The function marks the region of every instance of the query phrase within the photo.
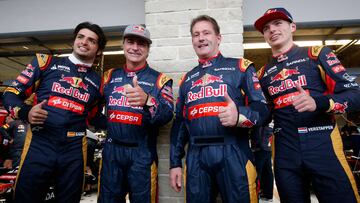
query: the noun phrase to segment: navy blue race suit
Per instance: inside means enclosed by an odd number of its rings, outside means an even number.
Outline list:
[[[341,138],[335,119],[334,114],[357,110],[360,108],[360,90],[358,84],[348,74],[334,53],[328,47],[318,47],[302,48],[295,45],[287,52],[275,57],[259,71],[259,77],[261,85],[266,96],[272,105],[274,120],[274,141],[275,149],[274,160],[275,178],[281,202],[296,203],[310,202],[309,183],[313,185],[316,195],[320,202],[330,203],[334,202],[360,202],[354,178],[344,156]],[[293,97],[299,94],[295,86],[296,82],[315,100],[317,108],[314,112],[305,112],[299,113],[292,105]]]
[[[7,138],[12,140],[12,142],[9,147],[9,151],[7,159],[11,159],[12,161],[12,167],[14,168],[18,166],[19,166],[22,152],[25,140],[27,128],[28,124],[25,122],[21,120],[17,119],[18,120],[14,120],[8,124],[6,124],[2,127],[4,130],[3,132],[7,134]]]
[[[272,139],[273,129],[267,125],[265,126],[257,127],[253,129],[251,140],[251,147],[254,153],[256,170],[257,170],[258,180],[260,183],[260,191],[259,198],[272,199],[273,197],[273,188],[274,180],[272,166],[272,154],[271,145]]]
[[[72,55],[65,58],[60,58],[42,54],[37,54],[33,61],[21,73],[12,84],[13,86],[6,89],[4,96],[4,105],[9,112],[16,118],[27,120],[29,112],[32,106],[24,103],[24,100],[35,92],[35,104],[47,100],[46,104],[42,108],[49,113],[43,125],[31,125],[26,137],[25,144],[15,189],[15,202],[42,202],[49,187],[50,180],[55,179],[55,194],[58,202],[79,202],[81,196],[83,185],[87,146],[85,134],[87,125],[86,119],[92,117],[98,109],[97,103],[100,98],[100,92],[99,90],[101,79],[99,75],[89,67],[83,65],[75,65],[81,62]]]
[[[125,196],[129,192],[130,202],[143,203],[157,202],[158,197],[157,180],[157,168],[158,160],[156,148],[157,137],[159,133],[159,128],[167,123],[173,118],[174,110],[172,87],[172,80],[165,75],[154,70],[146,64],[146,65],[133,72],[124,67],[110,70],[104,74],[101,89],[105,98],[105,104],[107,116],[107,139],[103,150],[100,183],[99,202],[108,203],[115,203],[121,202],[125,203]],[[126,88],[133,86],[133,78],[136,74],[139,86],[149,95],[145,106],[134,107],[129,105],[126,95]]]
[[[219,190],[224,202],[257,202],[256,189],[256,171],[254,166],[252,153],[249,146],[248,129],[261,123],[267,112],[267,106],[254,68],[251,62],[245,59],[224,58],[220,53],[209,60],[199,60],[200,64],[187,73],[181,81],[176,108],[176,117],[171,132],[170,164],[170,168],[181,167],[183,158],[185,153],[184,146],[189,143],[187,152],[185,172],[186,186],[186,201],[192,203],[198,202],[207,203],[214,202]],[[218,116],[220,107],[227,106],[224,96],[226,91],[238,107],[238,120],[237,127],[223,127]]]

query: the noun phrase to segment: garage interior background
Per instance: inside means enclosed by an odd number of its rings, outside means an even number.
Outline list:
[[[149,27],[155,42],[150,52],[150,62],[156,64],[154,54],[169,54],[165,57],[171,58],[169,51],[156,47],[162,42],[167,41],[179,46],[177,59],[181,58],[182,50],[189,51],[191,56],[179,64],[168,59],[165,62],[169,68],[165,69],[159,66],[162,71],[178,80],[185,67],[189,68],[187,62],[191,60],[196,63],[196,56],[192,50],[190,37],[188,32],[190,19],[198,14],[209,14],[218,20],[227,41],[221,44],[223,54],[228,56],[226,43],[234,39],[237,47],[234,56],[242,56],[254,62],[257,69],[266,63],[271,55],[270,48],[263,48],[264,39],[252,26],[255,20],[271,7],[286,7],[292,14],[297,24],[297,31],[294,38],[297,43],[318,44],[326,44],[336,51],[339,58],[350,74],[360,76],[360,11],[360,0],[344,0],[340,2],[333,0],[319,0],[314,2],[310,0],[296,1],[275,0],[271,1],[238,0],[132,0],[105,0],[100,3],[93,0],[81,0],[75,1],[69,0],[53,1],[49,2],[45,0],[30,1],[24,0],[0,0],[0,83],[15,79],[31,60],[35,53],[45,53],[63,56],[72,52],[72,30],[81,21],[91,21],[102,26],[109,40],[102,61],[102,71],[114,67],[120,67],[124,62],[122,42],[122,34],[127,24],[145,24]],[[160,196],[161,202],[175,200],[182,203],[182,194],[176,194],[168,189],[168,145],[169,124],[162,130],[158,147],[160,157],[159,172]],[[182,39],[177,39],[173,36],[166,38],[165,34],[171,35],[174,31],[176,26],[180,28],[178,33]],[[227,32],[235,30],[238,35],[229,37]],[[231,19],[230,12],[234,12],[233,16],[239,17],[239,19]],[[228,14],[230,22],[224,22]],[[176,25],[171,25],[176,20],[180,22]],[[158,33],[159,29],[168,33]],[[157,30],[154,24],[160,24]],[[155,15],[163,15],[163,19]],[[177,94],[176,86],[173,93]],[[356,80],[360,83],[360,77]]]

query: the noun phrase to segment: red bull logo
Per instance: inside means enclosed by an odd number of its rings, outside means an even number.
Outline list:
[[[133,30],[139,32],[144,32],[145,30],[145,28],[141,26],[133,26]]]
[[[199,92],[193,92],[189,91],[187,95],[187,102],[189,103],[195,101],[199,99],[213,97],[223,97],[227,91],[227,85],[225,84],[220,84],[219,88],[214,88],[211,86],[201,87]]]
[[[67,88],[63,87],[60,83],[54,82],[52,86],[52,91],[55,92],[72,97],[80,100],[86,102],[89,100],[91,94],[87,93],[82,94],[79,89],[73,87]]]
[[[84,89],[84,90],[88,91],[88,85],[84,83],[82,79],[77,77],[66,77],[62,76],[62,79],[59,81],[64,81],[71,85],[72,87]]]
[[[216,76],[208,74],[206,74],[199,79],[192,83],[192,87],[189,89],[193,89],[193,88],[201,86],[202,87],[207,86],[209,84],[216,82],[221,83],[223,82],[222,78],[222,74],[221,76]]]
[[[253,122],[246,117],[244,115],[240,114],[238,120],[239,118],[239,121],[237,125],[240,127],[247,128],[249,128],[253,127],[256,123]]]
[[[112,92],[112,94],[116,93],[124,95],[126,94],[126,91],[124,86],[117,87],[115,86]]]
[[[298,76],[297,80],[287,79],[283,81],[281,81],[280,85],[276,86],[271,85],[268,87],[268,91],[271,96],[281,93],[285,91],[296,87],[296,84],[298,84],[301,86],[306,86],[307,84],[306,76],[305,75],[302,75]]]
[[[276,12],[278,10],[274,9],[268,9],[270,10],[266,11],[266,14],[270,14]]]
[[[276,81],[280,81],[284,80],[293,75],[297,75],[300,74],[300,73],[297,68],[295,69],[285,69],[285,68],[282,70],[273,77],[272,76],[270,84]]]
[[[332,52],[326,55],[327,59],[334,58],[338,57]]]
[[[348,107],[347,102],[344,102],[343,104],[335,102],[333,107],[332,110],[333,113],[345,113],[345,112],[347,108]]]

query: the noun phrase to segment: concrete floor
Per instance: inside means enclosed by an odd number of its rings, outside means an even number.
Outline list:
[[[91,193],[93,194],[83,196],[81,201],[79,202],[82,203],[96,203],[97,194],[95,193]],[[276,203],[280,203],[279,197],[277,192],[276,185],[274,185],[274,193],[273,200],[271,201],[265,201],[260,199],[259,202],[260,203],[271,203],[269,202]],[[311,198],[311,203],[319,203],[315,195],[312,195]],[[127,203],[130,203],[128,200]]]

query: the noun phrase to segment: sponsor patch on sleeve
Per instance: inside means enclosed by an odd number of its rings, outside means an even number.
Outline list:
[[[172,88],[169,86],[163,86],[165,87],[161,90],[161,94],[163,98],[172,103],[173,101],[173,96],[174,98]]]
[[[29,80],[29,78],[24,77],[26,76],[20,75],[15,79],[18,81],[23,84],[27,84]]]
[[[20,90],[19,92],[16,88],[13,87],[9,87],[5,89],[5,92],[10,92],[14,94],[19,95],[20,94]]]
[[[339,65],[332,67],[332,71],[335,73],[337,73],[345,71],[345,70],[344,66],[340,64],[341,65]]]
[[[247,69],[253,62],[251,62],[251,61],[244,58],[241,58],[239,61],[239,67],[241,72],[245,72]]]
[[[171,81],[171,78],[162,73],[158,78],[157,82],[157,86],[160,90],[170,79]]]
[[[51,58],[50,55],[44,54],[36,54],[37,59],[39,66],[40,69],[42,69],[46,68]]]
[[[256,124],[254,123],[245,116],[241,114],[239,114],[239,117],[237,125],[238,127],[249,128],[253,127]]]
[[[311,46],[313,47],[309,47],[308,53],[309,57],[316,60],[318,57],[321,51],[324,46]]]

